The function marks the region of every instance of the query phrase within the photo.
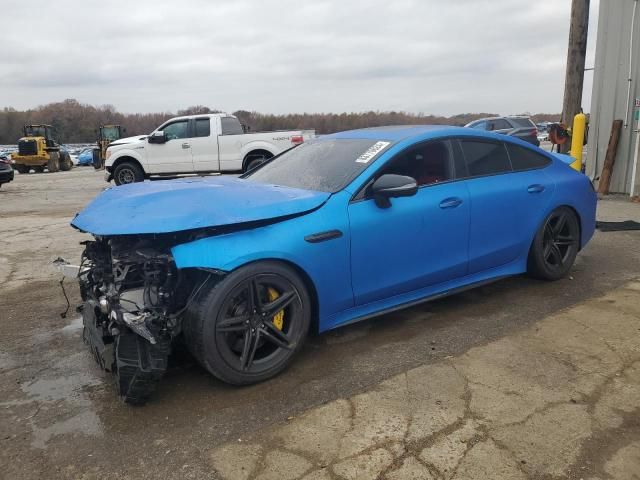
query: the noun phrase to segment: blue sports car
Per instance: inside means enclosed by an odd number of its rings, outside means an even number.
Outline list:
[[[549,153],[517,139],[465,128],[433,126],[398,126],[343,132],[318,138],[287,151],[238,178],[228,177],[193,178],[126,185],[104,191],[71,222],[74,227],[96,237],[86,243],[78,275],[83,301],[84,337],[101,366],[115,374],[119,395],[128,403],[144,403],[164,372],[173,342],[180,337],[207,371],[226,382],[241,385],[263,381],[282,371],[302,346],[310,328],[320,332],[524,272],[551,281],[567,275],[578,253],[594,234],[596,196],[588,178],[570,168],[571,157]]]

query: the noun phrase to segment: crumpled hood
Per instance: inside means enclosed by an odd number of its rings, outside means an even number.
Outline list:
[[[258,183],[233,177],[206,177],[136,183],[107,189],[98,196],[72,220],[71,225],[82,231],[97,235],[113,235],[166,233],[273,219],[307,212],[321,206],[331,194],[326,193]]]

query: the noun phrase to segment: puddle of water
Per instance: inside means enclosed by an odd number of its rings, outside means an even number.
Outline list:
[[[40,415],[30,421],[33,437],[31,444],[34,448],[45,449],[49,441],[55,436],[71,434],[80,434],[92,436],[102,435],[103,431],[102,422],[94,410],[93,404],[85,390],[89,387],[103,384],[100,379],[87,372],[79,372],[69,376],[63,376],[51,379],[39,379],[27,384],[22,384],[21,387],[29,402],[35,402],[39,407],[45,405],[47,410],[51,409],[48,415]],[[78,360],[73,354],[67,363],[72,364]],[[61,411],[65,413],[66,418],[59,419]]]
[[[69,335],[70,335],[77,332],[82,330],[83,326],[83,320],[81,316],[77,318],[76,318],[69,324],[65,326],[61,329],[62,333]]]
[[[56,422],[49,426],[44,428],[38,427],[32,423],[33,437],[31,444],[34,448],[46,449],[48,443],[52,437],[66,434],[81,433],[86,435],[97,436],[102,434],[102,425],[98,416],[93,412],[88,410],[62,421]]]

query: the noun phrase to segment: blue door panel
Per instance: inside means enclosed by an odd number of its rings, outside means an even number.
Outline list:
[[[542,169],[469,179],[467,182],[471,203],[469,266],[469,273],[474,273],[509,263],[527,252],[541,218],[552,196],[554,185],[553,181]]]
[[[470,209],[468,191],[463,181],[422,187],[415,196],[391,199],[392,207],[384,209],[378,207],[372,199],[349,204],[349,216],[351,228],[351,246],[352,280],[356,306],[387,297],[411,291],[463,276],[467,273],[468,230]]]

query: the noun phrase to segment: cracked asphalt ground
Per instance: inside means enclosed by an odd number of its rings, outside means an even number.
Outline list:
[[[242,389],[222,384],[197,367],[187,354],[177,350],[165,379],[147,407],[134,408],[118,403],[109,377],[100,371],[80,340],[80,321],[72,309],[66,319],[59,316],[66,306],[55,272],[47,265],[58,256],[77,262],[85,236],[67,226],[74,213],[105,186],[100,174],[88,168],[68,172],[22,175],[0,189],[0,326],[0,477],[13,479],[52,478],[339,479],[524,478],[640,479],[640,232],[598,233],[580,256],[570,277],[553,284],[517,277],[311,338],[291,368],[271,381]],[[617,198],[600,201],[598,217],[605,220],[640,219],[640,207]],[[76,285],[66,283],[72,305],[80,301]]]

